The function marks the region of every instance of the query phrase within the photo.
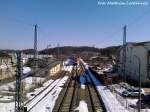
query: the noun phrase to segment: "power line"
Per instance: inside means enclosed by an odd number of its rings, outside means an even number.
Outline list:
[[[23,24],[26,26],[30,27],[34,25],[30,23],[26,23],[25,20],[12,17],[5,17],[1,16],[1,18],[5,18],[3,19],[7,20],[11,22],[15,22],[18,23],[22,25]]]
[[[143,19],[150,13],[150,9],[147,10],[143,13],[140,15],[136,17],[132,20],[126,24],[126,26],[130,27],[136,24],[137,24],[137,22],[141,21]],[[109,41],[109,39],[115,36],[115,38],[117,34],[120,33],[121,29],[122,31],[122,27],[118,29],[111,34],[107,36],[104,37],[103,40],[100,41],[104,42]]]
[[[138,22],[145,18],[147,15],[148,14],[150,13],[150,9],[148,10],[147,10],[143,13],[135,18],[133,20],[126,24],[129,28],[130,25],[130,27],[134,25]]]

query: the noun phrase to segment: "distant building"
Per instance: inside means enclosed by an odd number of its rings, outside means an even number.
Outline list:
[[[23,64],[25,64],[30,58],[34,58],[34,55],[30,54],[23,54]],[[38,55],[37,57],[38,59],[49,58],[53,58],[53,55],[46,55],[42,54],[44,55]]]
[[[7,79],[5,78],[9,78],[12,77],[10,78],[14,77],[12,75],[13,71],[12,64],[12,57],[9,55],[5,53],[0,52],[0,80]]]
[[[139,61],[140,61],[140,65],[141,65],[140,69],[141,79],[142,83],[145,84],[149,83],[150,85],[150,41],[146,41],[148,42],[132,43],[127,43],[126,48],[126,53],[125,70],[125,74],[127,78],[132,79],[136,81],[138,81],[139,73],[139,69],[138,64],[139,66]],[[123,48],[120,52],[120,65],[118,69],[120,74],[123,75]],[[139,58],[140,60],[138,60]]]
[[[8,67],[6,66],[11,66],[12,59],[11,56],[5,53],[2,53],[1,51],[0,56],[0,68],[3,69]]]

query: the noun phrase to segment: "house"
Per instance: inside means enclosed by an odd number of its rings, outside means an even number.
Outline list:
[[[126,54],[125,58],[126,56],[124,63],[125,61],[125,74],[128,79],[131,79],[137,81],[139,80],[139,71],[140,69],[141,81],[142,84],[146,84],[149,83],[150,85],[150,41],[146,41],[148,42],[132,43],[127,43],[126,46]],[[118,69],[120,74],[123,75],[123,49],[121,49],[120,54],[120,64]],[[140,64],[140,68],[139,70],[139,66]]]
[[[12,71],[13,73],[12,66],[12,57],[9,55],[5,53],[1,52],[0,53],[0,80],[1,80],[12,77]]]
[[[10,66],[12,61],[12,60],[11,56],[5,53],[0,52],[0,68],[7,68],[7,66]]]

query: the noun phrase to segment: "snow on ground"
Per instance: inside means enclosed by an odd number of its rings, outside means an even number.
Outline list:
[[[73,69],[73,64],[71,60],[72,59],[67,59],[67,60],[63,62],[63,68],[61,68],[65,71],[69,71],[70,73]]]
[[[4,85],[1,85],[0,88],[0,93],[2,93],[6,94],[7,97],[7,94],[12,94],[10,95],[14,94],[15,86],[15,81],[11,82],[10,82]],[[22,81],[24,85],[26,91],[27,90],[28,90],[34,86],[33,84],[32,86],[32,78],[34,77],[28,77],[24,79],[22,80],[24,81]],[[43,82],[45,79],[44,78],[36,77],[35,78],[36,82]],[[0,100],[4,100],[6,99],[0,98]],[[6,100],[8,100],[7,98]]]
[[[65,71],[67,71],[71,72],[73,68],[73,66],[72,65],[68,66],[64,65],[62,69]]]
[[[11,82],[4,85],[1,85],[0,87],[0,91],[7,91],[11,88],[14,89],[14,86],[15,82]]]
[[[142,112],[150,112],[150,109],[144,109],[142,110],[140,111]]]
[[[85,85],[82,84],[81,87],[81,89],[85,89]]]
[[[114,95],[121,104],[125,107],[127,107],[127,109],[131,112],[137,112],[138,111],[136,107],[137,107],[136,102],[137,104],[138,98],[134,97],[136,98],[124,97],[122,97],[121,93],[123,93],[121,92],[125,90],[125,88],[121,87],[120,86],[120,85],[115,84],[113,85],[112,85],[116,92],[113,92]],[[141,112],[150,112],[150,109],[141,109]]]
[[[38,94],[43,90],[50,84],[54,81],[53,80],[49,80],[45,82],[42,87],[40,87],[33,90],[35,91],[28,93],[27,92],[26,98],[27,96],[29,100],[33,98],[34,96]]]
[[[42,85],[45,87],[49,85],[49,84],[53,82],[53,80],[49,80],[47,81]]]
[[[59,94],[62,89],[62,87],[68,78],[68,76],[64,76],[66,77],[63,77],[58,85],[45,97],[42,101],[37,104],[40,105],[38,104],[43,103],[38,107],[39,106],[36,106],[30,111],[33,112],[45,112],[48,107],[52,108],[51,109],[51,112],[55,104],[56,99],[57,99]],[[14,102],[9,102],[11,103],[0,103],[0,112],[14,112]],[[36,99],[30,102],[30,103],[26,105],[29,109],[30,108],[44,96],[50,89],[51,87],[52,89],[54,85],[55,86],[56,83],[57,82],[58,82],[59,79],[57,79],[57,81],[56,80],[55,84],[53,84],[43,92],[35,98]],[[54,81],[52,80],[50,80],[46,82],[42,85],[44,86],[36,89],[34,90],[36,91],[27,94],[27,98],[28,96],[30,100],[31,99],[35,96],[31,96],[31,94],[37,95],[35,94],[37,94],[50,84]],[[6,99],[12,98],[12,96],[8,97],[10,96],[5,96],[3,99],[5,98]],[[40,107],[40,111],[39,108],[39,107]]]
[[[36,95],[42,91],[45,87],[39,87],[41,88],[36,88],[33,92],[27,93],[26,96],[28,99],[29,100],[30,100]]]
[[[62,88],[63,84],[64,85],[68,78],[68,76],[63,77],[62,79],[58,79],[49,87],[36,98],[33,101],[26,105],[29,111],[29,109],[31,109],[30,112],[52,112],[53,109],[56,101],[58,97],[60,92],[61,92]],[[44,96],[45,96],[39,103],[38,101]],[[52,89],[52,90],[49,94],[48,92]],[[34,105],[35,105],[33,108],[31,107]],[[46,96],[44,95],[47,94]],[[37,105],[34,104],[36,104],[37,102]],[[40,106],[40,111],[39,109]]]
[[[34,83],[31,81],[35,80],[37,80],[35,81],[39,83],[44,82],[45,78],[37,77],[28,77],[24,79],[22,80],[24,81],[22,81],[25,87],[25,90],[29,90],[32,86],[30,86]]]
[[[75,111],[84,112],[88,112],[88,108],[87,103],[83,100],[82,99],[79,103],[79,105],[75,110]]]
[[[0,92],[2,93],[8,93],[12,94],[13,93],[14,95],[14,92],[13,92],[15,88],[15,81],[11,82],[10,82],[4,85],[1,85],[0,88]],[[23,78],[23,83],[25,86],[25,88],[26,90],[31,88],[33,84],[32,85],[33,78],[34,78],[36,82],[42,82],[46,79],[38,77],[37,77],[28,77],[24,79]],[[43,89],[45,89],[51,82],[52,84],[53,80],[48,80],[50,81],[45,82],[42,87],[37,88],[32,92],[26,94],[28,95],[26,95],[30,101],[35,95],[39,94]],[[14,102],[9,102],[11,103],[0,103],[0,112],[14,112]],[[56,96],[58,95],[59,95],[60,92],[62,88],[60,87],[63,86],[63,85],[68,78],[69,77],[64,77],[63,79],[57,88],[55,92],[56,92]],[[9,101],[9,100],[11,101],[12,100],[14,96],[7,96],[7,94],[4,96],[5,95],[0,95],[0,101]],[[67,66],[65,69],[65,70],[70,71],[71,71],[73,67],[71,66]],[[40,93],[39,98],[45,95],[48,91],[46,88],[47,91],[44,91],[44,93],[42,93],[42,96]],[[23,72],[27,73],[31,70],[29,68],[25,68],[25,71]],[[35,101],[34,99],[32,102],[34,105],[36,102],[37,101],[38,101],[38,98],[37,97]],[[55,96],[55,93],[53,93],[53,96]],[[8,91],[11,90],[13,91]],[[32,106],[31,104],[30,107]],[[58,97],[54,97],[56,98]],[[55,103],[54,101],[53,103]],[[38,112],[37,110],[36,112]]]
[[[57,79],[55,82],[44,91],[40,94],[34,99],[27,104],[26,106],[28,109],[32,108],[32,106],[36,104],[44,95],[45,97],[46,92],[47,94],[49,90],[50,91],[53,87],[54,86],[55,86],[60,79]],[[35,94],[36,94],[36,93],[35,92]]]
[[[88,66],[83,60],[79,60],[85,65],[85,67],[89,75],[93,81],[93,82],[95,85],[104,103],[105,107],[107,111],[108,112],[127,112],[129,111],[124,108],[126,107],[123,107],[120,103],[114,96],[110,91],[111,90],[107,89],[107,87],[102,85],[100,81],[94,76],[93,75],[89,70]]]
[[[24,65],[23,70],[23,74],[26,74],[31,72],[31,68],[29,67],[25,67]]]
[[[133,112],[137,112],[137,110],[133,108],[130,107],[130,105],[134,105],[135,106],[137,101],[139,100],[137,98],[133,99],[129,98],[124,98],[121,96],[120,95],[122,92],[123,90],[124,92],[125,88],[121,87],[120,86],[115,88],[115,92],[116,90],[117,94],[112,94],[109,89],[101,84],[92,74],[88,69],[88,67],[87,63],[85,63],[81,58],[81,61],[85,66],[87,70],[90,75],[90,76],[93,80],[95,84],[97,89],[99,92],[101,96],[105,106],[108,112],[129,112],[127,111]],[[141,109],[141,112],[150,112],[150,109]],[[128,105],[127,108],[129,110],[126,110],[126,104]],[[129,85],[125,85],[128,87],[129,87]]]
[[[0,103],[0,112],[14,112],[15,103],[13,102],[9,103]]]
[[[93,76],[91,72],[88,70],[87,70],[95,85],[98,91],[101,96],[107,111],[108,112],[129,112],[124,108],[126,107],[123,107],[120,103],[114,96],[110,91],[111,90],[107,89],[107,87],[102,85],[99,80],[97,80],[95,76]]]
[[[37,81],[35,82],[39,82],[42,81],[40,82],[44,81],[45,78],[38,77],[28,77],[22,80],[22,81],[25,85],[25,89],[29,89],[31,87],[32,83],[32,80],[33,78]],[[2,85],[1,84],[0,89],[1,93],[3,91],[7,92],[6,91],[10,92],[10,90],[14,90],[15,88],[15,81],[11,82],[10,82],[4,85]]]
[[[0,96],[0,101],[10,101],[15,97],[12,96]]]
[[[14,102],[9,102],[11,103],[0,103],[0,112],[14,112]],[[47,84],[49,84],[54,80],[50,80],[46,82],[42,85],[44,86],[36,89],[34,90],[36,91],[27,94],[27,96],[29,99],[29,100],[33,98],[35,96],[30,95],[32,94],[36,95],[37,94],[41,91],[47,86],[49,85]],[[8,101],[14,98],[12,97],[14,96],[1,96],[0,94],[0,101]],[[10,83],[9,83],[3,86],[1,86],[1,89],[4,89],[5,86],[7,89],[7,86],[13,84],[12,82]],[[31,78],[27,79],[28,81],[27,80],[28,83],[32,81],[28,79],[30,79]]]

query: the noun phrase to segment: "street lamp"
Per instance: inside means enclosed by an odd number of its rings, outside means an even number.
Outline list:
[[[139,101],[138,112],[140,112],[141,108],[141,76],[140,72],[141,64],[140,58],[138,56],[134,55],[134,56],[138,61],[138,68],[139,72],[138,70],[139,74]]]

